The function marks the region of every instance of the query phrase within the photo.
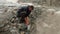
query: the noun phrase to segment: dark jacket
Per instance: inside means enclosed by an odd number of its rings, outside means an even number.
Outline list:
[[[17,12],[17,17],[23,17],[21,16],[25,17],[30,16],[28,15],[32,12],[30,10],[29,12],[28,6],[23,6],[25,7],[21,7]]]

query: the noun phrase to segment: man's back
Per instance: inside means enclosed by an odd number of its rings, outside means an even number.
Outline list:
[[[22,7],[19,9],[18,9],[17,13],[17,17],[21,17],[22,16],[26,17],[29,16],[30,12],[28,9],[28,6],[24,6]],[[24,14],[24,15],[23,16],[23,14]]]

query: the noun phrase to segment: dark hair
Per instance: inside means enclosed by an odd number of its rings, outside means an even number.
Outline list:
[[[27,6],[32,8],[33,11],[34,7],[35,6],[29,6],[31,5]]]

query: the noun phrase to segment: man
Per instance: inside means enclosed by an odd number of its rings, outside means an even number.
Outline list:
[[[28,28],[29,22],[29,15],[34,8],[34,6],[30,5],[28,6],[24,6],[20,8],[17,12],[17,17],[20,18],[21,16],[20,23],[25,23]]]

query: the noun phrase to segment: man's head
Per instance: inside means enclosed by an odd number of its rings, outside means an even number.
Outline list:
[[[28,8],[31,12],[34,8],[34,6],[28,6]]]

